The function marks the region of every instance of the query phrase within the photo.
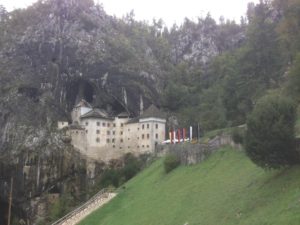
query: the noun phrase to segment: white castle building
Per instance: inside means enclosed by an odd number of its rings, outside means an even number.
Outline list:
[[[106,161],[119,157],[126,153],[130,152],[136,154],[149,153],[154,152],[155,146],[161,143],[165,138],[165,132],[166,120],[160,111],[152,104],[141,116],[134,118],[130,118],[128,113],[124,112],[112,117],[104,109],[93,108],[90,104],[83,100],[82,99],[74,108],[71,114],[72,120],[72,124],[70,125],[66,122],[58,122],[58,128],[61,129],[65,127],[69,127],[67,132],[70,136],[72,145],[79,150],[83,154],[92,159]]]

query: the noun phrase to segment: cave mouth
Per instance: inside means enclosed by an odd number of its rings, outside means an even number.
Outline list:
[[[69,84],[67,88],[66,99],[69,109],[72,109],[74,106],[76,104],[81,100],[83,99],[92,104],[94,103],[94,99],[95,91],[94,86],[89,82],[83,79],[80,79],[73,81]]]

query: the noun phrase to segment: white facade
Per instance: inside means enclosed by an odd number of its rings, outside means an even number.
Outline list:
[[[98,109],[93,109],[87,110],[84,105],[83,106],[75,107],[72,113],[72,119],[80,126],[70,129],[69,133],[72,138],[72,144],[82,153],[93,159],[105,161],[109,161],[111,159],[120,157],[124,154],[130,152],[136,154],[149,153],[154,152],[156,144],[162,143],[165,138],[165,129],[166,119],[155,117],[148,117],[131,119],[125,116],[115,117],[112,118],[107,116],[104,112]]]
[[[59,121],[58,120],[57,125],[58,130],[60,130],[64,128],[69,126],[69,123],[66,121]]]

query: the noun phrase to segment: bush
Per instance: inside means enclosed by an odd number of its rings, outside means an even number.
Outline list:
[[[232,139],[235,142],[233,143],[239,144],[243,144],[244,142],[244,133],[241,129],[235,128],[234,128],[231,133]]]
[[[177,156],[173,154],[170,154],[166,156],[164,162],[164,168],[166,173],[168,173],[180,165],[180,161]]]
[[[279,168],[283,166],[295,164],[295,163],[299,162],[299,157],[296,150],[294,134],[294,128],[296,116],[296,108],[292,101],[287,98],[274,95],[264,97],[260,100],[247,120],[247,129],[245,139],[245,146],[247,154],[254,163],[263,168]]]

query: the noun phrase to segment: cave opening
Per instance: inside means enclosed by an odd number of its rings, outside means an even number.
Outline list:
[[[76,104],[81,100],[83,99],[92,104],[94,103],[94,99],[95,91],[93,85],[89,82],[85,80],[81,79],[80,80],[76,80],[71,82],[68,86],[67,90],[66,99],[68,104],[68,108],[71,109],[73,108],[75,104]]]

